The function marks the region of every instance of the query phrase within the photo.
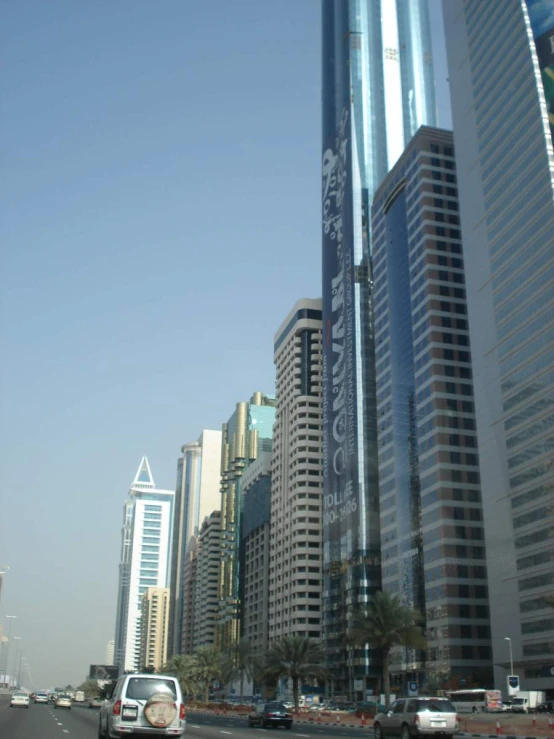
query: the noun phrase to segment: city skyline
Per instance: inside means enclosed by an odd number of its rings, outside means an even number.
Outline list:
[[[213,14],[214,2],[200,5],[192,20],[181,2],[167,2],[165,14],[134,7],[134,23],[130,28],[125,1],[109,11],[97,5],[82,16],[73,3],[60,1],[56,10],[33,0],[33,26],[19,3],[3,8],[6,64],[4,129],[10,142],[10,156],[6,159],[4,196],[9,254],[4,304],[14,319],[1,327],[7,357],[2,367],[2,385],[11,389],[5,400],[5,457],[1,478],[6,495],[0,527],[0,559],[13,565],[3,582],[2,612],[17,614],[36,684],[47,684],[54,662],[62,684],[83,678],[83,665],[102,662],[106,643],[112,636],[117,573],[106,575],[119,550],[119,499],[141,455],[147,451],[164,489],[173,487],[174,459],[184,438],[194,438],[198,428],[220,425],[220,409],[257,386],[269,387],[273,380],[271,337],[284,312],[299,294],[319,294],[319,276],[312,266],[319,252],[319,147],[312,133],[319,128],[319,2],[295,8],[295,28],[289,27],[287,2],[277,2],[275,15],[265,18],[257,2]],[[189,231],[198,214],[182,211],[181,200],[166,196],[169,189],[186,190],[171,164],[175,151],[197,151],[203,134],[209,152],[210,130],[183,128],[183,111],[188,111],[164,76],[168,65],[179,74],[198,59],[198,43],[182,43],[202,22],[210,27],[209,43],[227,42],[211,59],[222,58],[230,76],[222,86],[236,91],[226,105],[238,115],[230,121],[228,155],[218,160],[217,175],[246,172],[227,199],[248,185],[247,168],[252,172],[250,196],[255,201],[267,186],[265,156],[267,135],[272,139],[278,162],[271,198],[281,197],[288,221],[273,237],[259,226],[267,216],[262,207],[241,238],[249,253],[265,240],[265,261],[234,273],[251,281],[243,303],[234,301],[228,249],[223,250],[222,272],[205,298],[193,288],[183,306],[183,283],[175,270],[182,244],[182,219],[188,224],[189,243],[227,243],[212,230],[200,239]],[[206,314],[218,294],[248,326],[249,307],[255,299],[264,304],[260,344],[251,344],[248,365],[220,383],[219,352],[233,353],[236,336],[209,335],[218,349],[207,353],[207,371],[187,373],[181,338],[181,316],[197,310]],[[263,136],[252,158],[245,159],[243,133],[253,121],[249,106],[253,86],[262,103],[258,108]],[[209,112],[212,92],[223,84],[211,66],[189,91],[199,101],[206,94]],[[265,58],[263,85],[253,74],[248,58],[233,53],[247,47]],[[37,581],[36,564],[47,554],[58,581]],[[5,523],[20,520],[21,500],[26,500],[36,514],[24,529]],[[130,360],[138,341],[147,341],[152,353],[147,362]],[[59,583],[73,580],[79,595],[68,607]],[[197,284],[202,249],[187,261],[188,274]],[[256,276],[270,264],[276,279],[260,288]],[[72,615],[62,634],[68,649],[60,656],[56,644],[66,612]],[[439,108],[446,122],[449,116],[445,72]],[[142,53],[146,41],[164,52],[153,60]],[[145,157],[149,178],[136,167],[154,142],[156,155]],[[189,341],[203,348],[202,330],[190,328]],[[34,60],[45,60],[42,82],[36,83]],[[153,102],[146,117],[139,102],[145,92]],[[39,624],[33,616],[37,603],[48,608]],[[300,113],[294,131],[289,125],[289,109]],[[214,192],[196,194],[212,208]],[[69,510],[79,523],[75,532],[69,525]],[[159,367],[153,356],[175,358]],[[282,58],[282,37],[288,38],[287,56]],[[264,30],[252,38],[250,22]],[[235,23],[238,29],[231,42],[227,30]],[[167,189],[152,185],[169,176]],[[198,162],[194,156],[189,164],[196,177]],[[148,215],[157,210],[164,217],[155,221]],[[42,111],[40,121],[34,114],[35,101]],[[178,56],[190,50],[190,64]],[[180,91],[190,81],[179,77]],[[75,45],[75,38],[87,38],[86,44]],[[147,416],[164,423],[146,424]],[[240,212],[239,201],[229,211]],[[21,474],[30,458],[34,464]]]

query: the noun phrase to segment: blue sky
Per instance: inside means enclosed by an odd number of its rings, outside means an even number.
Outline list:
[[[2,86],[1,267],[3,277],[0,308],[1,386],[0,565],[10,564],[0,603],[0,623],[6,614],[18,615],[13,630],[30,664],[37,687],[83,680],[89,663],[103,662],[106,641],[113,638],[122,505],[142,455],[148,456],[157,486],[173,488],[180,445],[195,439],[203,428],[217,428],[253,390],[273,391],[272,335],[298,297],[320,295],[320,4],[318,0],[48,0],[6,0],[1,9]],[[430,0],[437,46],[435,55],[441,125],[450,126],[439,0]]]

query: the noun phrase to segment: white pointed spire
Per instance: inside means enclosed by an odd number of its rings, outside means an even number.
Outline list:
[[[144,456],[141,461],[131,487],[144,489],[145,488],[155,488],[155,484],[153,478],[148,461],[147,457]]]

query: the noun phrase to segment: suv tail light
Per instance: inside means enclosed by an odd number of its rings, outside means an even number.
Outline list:
[[[119,716],[121,712],[121,700],[117,700],[113,706],[112,713],[114,715]]]
[[[183,720],[186,718],[186,709],[185,705],[181,703],[180,706],[179,713],[179,717],[182,721]]]
[[[419,726],[420,720],[420,718],[418,714],[416,713],[414,716],[414,724],[415,726]]]

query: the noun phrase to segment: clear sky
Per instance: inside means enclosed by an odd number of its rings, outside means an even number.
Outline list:
[[[272,337],[297,298],[320,295],[320,0],[4,0],[0,6],[1,90],[1,277],[0,565],[9,565],[0,602],[0,624],[7,614],[16,615],[12,633],[30,665],[36,688],[83,681],[90,663],[103,663],[106,643],[114,634],[122,504],[142,455],[148,456],[157,486],[173,489],[180,446],[197,438],[202,428],[216,428],[255,390],[273,392]],[[431,0],[440,125],[451,126],[439,0]]]

